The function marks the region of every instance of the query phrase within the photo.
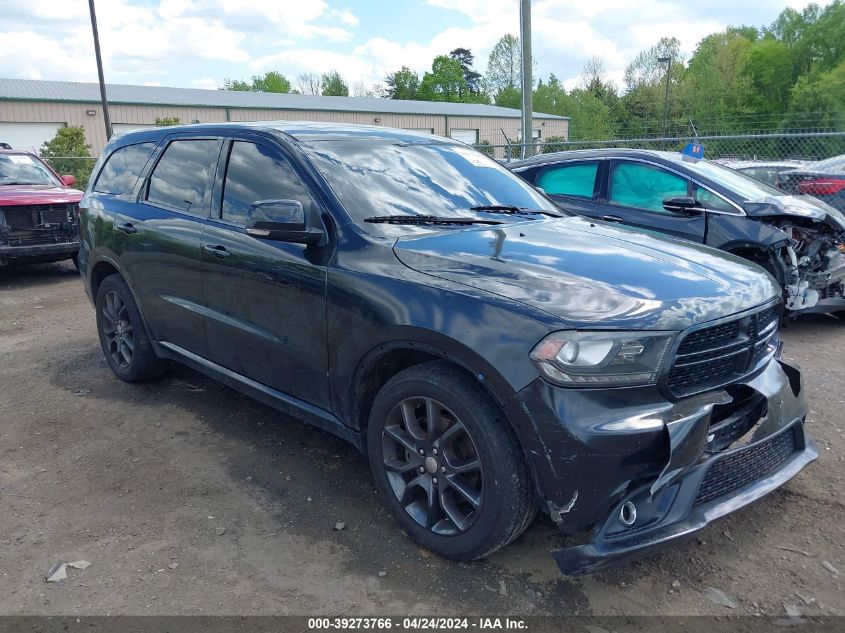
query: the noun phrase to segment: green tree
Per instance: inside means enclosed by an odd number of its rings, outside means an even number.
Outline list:
[[[332,71],[322,75],[321,80],[322,95],[327,96],[349,96],[349,88],[348,86],[341,76],[338,71]]]
[[[464,77],[463,70],[459,62],[445,55],[440,55],[433,60],[431,72],[426,72],[420,84],[419,93],[419,98],[426,101],[436,101],[459,102],[464,101],[469,91]]]
[[[180,125],[181,121],[179,117],[155,117],[154,121],[156,126],[164,127]]]
[[[498,91],[494,99],[494,103],[498,106],[518,109],[521,108],[522,94],[521,90],[519,88],[512,86],[508,86]]]
[[[519,38],[511,34],[505,34],[496,44],[489,55],[486,76],[486,80],[491,89],[497,93],[507,88],[521,88],[521,48]]]
[[[95,162],[91,155],[85,140],[83,126],[60,127],[53,138],[42,145],[40,149],[40,154],[59,174],[69,174],[75,176],[77,181],[76,187],[84,190],[87,186]]]
[[[465,82],[469,93],[474,94],[479,94],[482,90],[481,82],[482,78],[481,74],[473,69],[474,60],[474,56],[470,50],[462,47],[452,50],[448,55],[460,64]]]
[[[284,75],[277,71],[269,71],[262,75],[254,75],[250,81],[226,79],[224,81],[223,89],[234,91],[244,91],[278,93],[291,93],[291,83]]]
[[[386,88],[383,95],[385,98],[405,100],[414,100],[419,98],[420,79],[417,74],[406,66],[402,66],[400,70],[394,72],[387,75],[385,79]]]

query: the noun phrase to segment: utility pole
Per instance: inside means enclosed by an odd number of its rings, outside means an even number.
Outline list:
[[[533,141],[533,130],[532,121],[533,101],[532,86],[533,88],[532,73],[531,35],[531,13],[530,0],[520,0],[521,43],[522,81],[522,113],[521,120],[523,149],[521,157],[526,158],[534,154]]]
[[[89,0],[89,5],[90,17],[93,35],[101,98],[106,135],[107,140],[111,138],[112,134],[112,127],[108,107],[100,48],[94,1],[95,0]]]
[[[668,109],[669,99],[670,81],[671,67],[674,59],[670,56],[658,58],[658,62],[667,63],[666,76],[666,82],[664,100],[663,135],[665,138],[668,128]]]

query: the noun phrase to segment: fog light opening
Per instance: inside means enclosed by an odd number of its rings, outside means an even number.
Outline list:
[[[636,522],[637,512],[635,504],[629,501],[623,504],[620,510],[619,519],[622,524],[628,527],[632,526]]]

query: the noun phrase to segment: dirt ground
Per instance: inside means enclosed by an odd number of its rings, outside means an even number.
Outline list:
[[[70,263],[0,269],[0,614],[327,614],[535,614],[602,615],[747,614],[784,615],[786,605],[807,614],[844,614],[843,448],[845,444],[845,322],[827,316],[805,317],[784,330],[785,355],[802,366],[811,407],[808,428],[821,447],[821,458],[779,491],[654,558],[617,570],[575,579],[562,578],[548,552],[564,541],[543,516],[517,541],[486,560],[470,564],[447,562],[414,545],[382,508],[374,492],[364,457],[338,439],[297,422],[185,368],[176,368],[163,378],[140,386],[121,383],[108,370],[98,346],[92,308]],[[45,575],[54,562],[90,560],[86,570],[69,569],[66,581],[47,584]],[[715,587],[735,603],[733,610],[710,599]]]

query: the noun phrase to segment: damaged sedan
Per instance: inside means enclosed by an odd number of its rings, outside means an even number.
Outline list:
[[[76,177],[69,175],[60,176],[38,157],[30,153],[8,149],[0,149],[0,265],[9,264],[47,262],[70,259],[75,262],[79,248],[76,232],[76,213],[83,192],[72,188]]]
[[[791,195],[748,176],[708,160],[693,158],[677,153],[645,150],[601,149],[552,153],[509,164],[509,168],[553,198],[564,209],[603,221],[647,229],[711,246],[737,255],[763,267],[779,282],[786,312],[792,315],[810,312],[845,314],[845,215],[827,203],[807,195]]]
[[[80,271],[92,302],[103,355],[117,378],[130,382],[154,379],[175,360],[352,443],[367,455],[376,488],[402,528],[420,544],[449,559],[481,559],[517,538],[543,510],[564,533],[579,535],[580,543],[553,553],[566,574],[583,574],[647,555],[780,487],[818,455],[804,430],[806,407],[799,370],[781,358],[779,335],[781,293],[771,276],[742,259],[709,248],[562,214],[551,200],[491,159],[451,139],[380,127],[280,122],[195,125],[131,132],[112,140],[101,156],[80,210]]]

